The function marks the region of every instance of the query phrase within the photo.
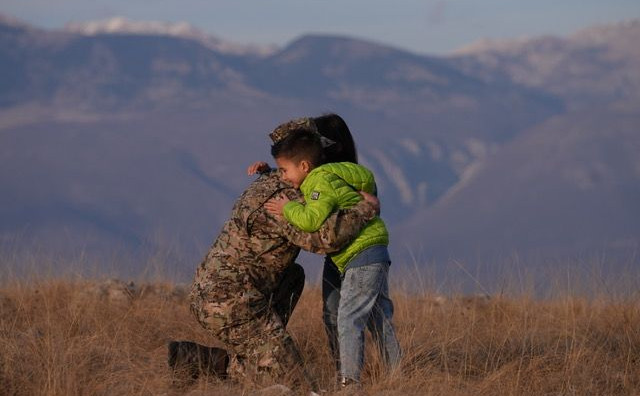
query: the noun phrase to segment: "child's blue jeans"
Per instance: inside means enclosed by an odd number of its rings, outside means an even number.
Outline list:
[[[401,352],[392,323],[393,311],[393,304],[389,296],[388,277],[389,263],[381,262],[347,269],[337,289],[331,290],[323,290],[325,323],[332,346],[332,334],[332,319],[337,319],[337,333],[340,364],[338,366],[342,378],[347,378],[359,381],[364,361],[364,333],[365,327],[369,328],[384,360],[391,367],[395,367],[400,363]],[[339,289],[339,300],[336,294]]]

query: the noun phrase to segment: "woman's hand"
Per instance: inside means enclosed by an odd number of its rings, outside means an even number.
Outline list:
[[[291,200],[285,196],[279,196],[274,198],[273,198],[268,201],[264,204],[265,209],[273,215],[280,216],[283,214],[283,207]]]
[[[360,195],[362,196],[364,200],[372,204],[376,211],[376,214],[379,215],[380,213],[380,203],[379,199],[375,196],[364,191],[359,191]]]
[[[272,168],[265,162],[261,161],[257,161],[248,167],[247,172],[248,175],[252,175],[256,173],[263,173],[270,170]]]

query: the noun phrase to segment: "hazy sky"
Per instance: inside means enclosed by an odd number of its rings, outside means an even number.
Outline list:
[[[133,20],[186,21],[203,30],[224,39],[242,43],[283,45],[305,33],[322,33],[339,34],[368,39],[421,53],[445,53],[481,38],[510,38],[548,34],[563,35],[590,25],[614,22],[640,17],[640,0],[0,0],[0,12],[40,27],[51,28],[63,27],[66,22],[100,19],[115,16],[123,16]]]

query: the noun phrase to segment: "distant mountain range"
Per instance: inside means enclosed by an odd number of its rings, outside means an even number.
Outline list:
[[[633,251],[640,241],[640,52],[640,20],[591,28],[566,37],[546,37],[497,43],[479,42],[449,56],[425,56],[353,38],[324,35],[306,35],[279,49],[226,43],[186,25],[130,22],[122,19],[70,25],[64,30],[43,30],[3,16],[0,20],[0,238],[3,248],[22,253],[36,246],[62,254],[106,255],[161,251],[181,261],[188,274],[227,217],[234,199],[251,180],[243,172],[254,159],[269,159],[268,132],[286,119],[332,111],[343,115],[354,133],[362,162],[375,171],[383,204],[383,217],[390,226],[394,259],[399,263],[441,261],[450,258],[465,260],[529,253],[545,257]]]
[[[206,47],[219,52],[232,54],[251,55],[260,57],[272,54],[278,49],[274,46],[245,45],[222,40],[203,31],[185,22],[134,21],[121,17],[114,17],[103,20],[82,22],[71,22],[65,25],[64,31],[74,33],[90,36],[105,34],[122,34],[139,35],[168,36],[197,41]]]

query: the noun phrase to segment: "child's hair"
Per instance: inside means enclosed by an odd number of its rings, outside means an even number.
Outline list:
[[[272,145],[271,149],[271,153],[274,158],[286,158],[293,161],[300,161],[305,160],[310,162],[314,168],[324,163],[324,154],[322,145],[319,134],[305,129],[294,129],[283,139]]]
[[[356,147],[350,131],[344,119],[335,113],[329,113],[312,119],[315,124],[319,133],[323,136],[335,142],[324,149],[325,158],[326,162],[347,162],[358,163]]]

